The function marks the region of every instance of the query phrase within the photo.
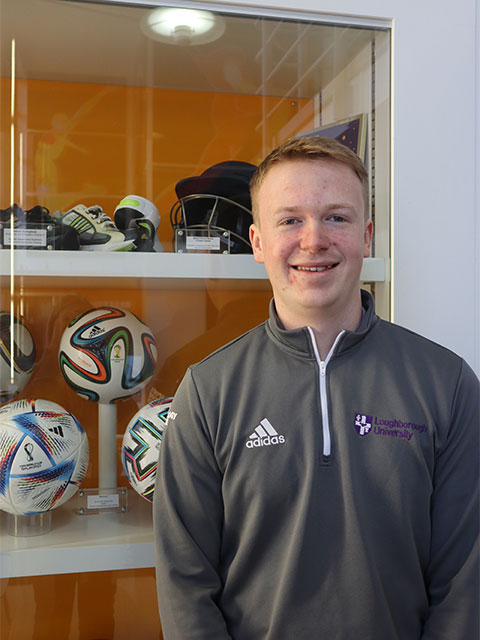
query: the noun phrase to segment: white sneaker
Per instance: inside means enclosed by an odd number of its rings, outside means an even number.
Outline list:
[[[135,241],[139,232],[134,230],[120,231],[109,216],[104,213],[99,205],[95,205],[87,208],[84,204],[78,204],[67,212],[55,211],[52,216],[63,224],[74,228],[79,234],[80,250],[97,251],[130,251],[135,249]]]
[[[124,232],[130,230],[138,230],[140,238],[136,240],[137,251],[150,251],[163,252],[163,247],[157,235],[157,230],[161,219],[157,208],[151,201],[141,196],[133,195],[128,195],[119,203],[114,212],[114,220],[117,227]]]

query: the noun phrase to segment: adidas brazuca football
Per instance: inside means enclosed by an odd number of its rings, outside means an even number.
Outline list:
[[[153,498],[159,450],[165,426],[170,413],[170,408],[173,398],[169,397],[153,401],[142,408],[135,414],[129,422],[124,434],[122,446],[122,461],[124,470],[128,480],[136,492],[151,503]]]
[[[87,471],[89,456],[88,440],[85,432],[74,416],[59,405],[46,399],[12,401],[0,409],[0,509],[13,514],[22,515],[46,512],[63,504],[75,494]]]
[[[36,356],[36,350],[33,338],[29,330],[21,320],[5,311],[0,311],[0,403],[6,402],[22,391],[29,379],[34,368]]]
[[[68,384],[79,394],[89,400],[106,404],[113,403],[136,393],[146,385],[153,375],[155,368],[157,353],[155,340],[150,329],[132,313],[113,307],[91,309],[80,315],[68,325],[61,338],[59,349],[59,362],[62,373]]]

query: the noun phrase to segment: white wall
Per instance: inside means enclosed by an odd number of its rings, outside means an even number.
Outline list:
[[[480,226],[474,218],[480,215],[479,192],[474,185],[478,169],[478,112],[480,105],[476,64],[478,58],[479,22],[476,12],[480,0],[421,0],[296,0],[297,10],[389,19],[393,21],[393,44],[394,128],[393,151],[394,169],[393,278],[394,321],[444,344],[463,356],[480,374],[480,258]],[[292,0],[261,0],[262,7],[285,9],[292,8]]]

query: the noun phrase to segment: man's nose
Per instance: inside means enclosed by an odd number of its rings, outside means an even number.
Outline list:
[[[303,225],[301,238],[300,241],[300,248],[305,251],[314,252],[327,249],[331,243],[329,235],[329,230],[318,220],[310,220]]]

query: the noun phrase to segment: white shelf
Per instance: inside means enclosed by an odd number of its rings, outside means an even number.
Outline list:
[[[7,534],[7,514],[0,511],[0,578],[21,577],[41,575],[154,567],[154,553],[151,504],[141,498],[129,490],[129,508],[126,514],[104,513],[81,516],[74,513],[73,509],[74,499],[52,512],[52,528],[50,532],[39,536],[27,537],[16,537]]]
[[[33,278],[48,277],[48,286],[60,286],[65,278],[69,278],[69,286],[102,286],[104,279],[115,278],[122,279],[121,286],[136,288],[143,287],[148,288],[153,286],[161,288],[176,287],[181,288],[202,280],[221,280],[266,281],[267,277],[264,265],[256,263],[252,255],[244,254],[227,255],[213,254],[143,253],[108,253],[104,252],[19,250],[13,251],[3,249],[0,253],[0,276],[11,276]],[[385,258],[366,258],[364,262],[361,278],[364,282],[383,282],[386,278]]]
[[[245,254],[237,255],[207,254],[97,252],[71,251],[15,250],[12,255],[11,250],[2,250],[0,254],[0,274],[7,275],[28,276],[103,278],[141,278],[154,279],[171,278],[176,280],[185,279],[219,278],[226,279],[266,279],[266,274],[264,267],[254,261],[253,256]]]

